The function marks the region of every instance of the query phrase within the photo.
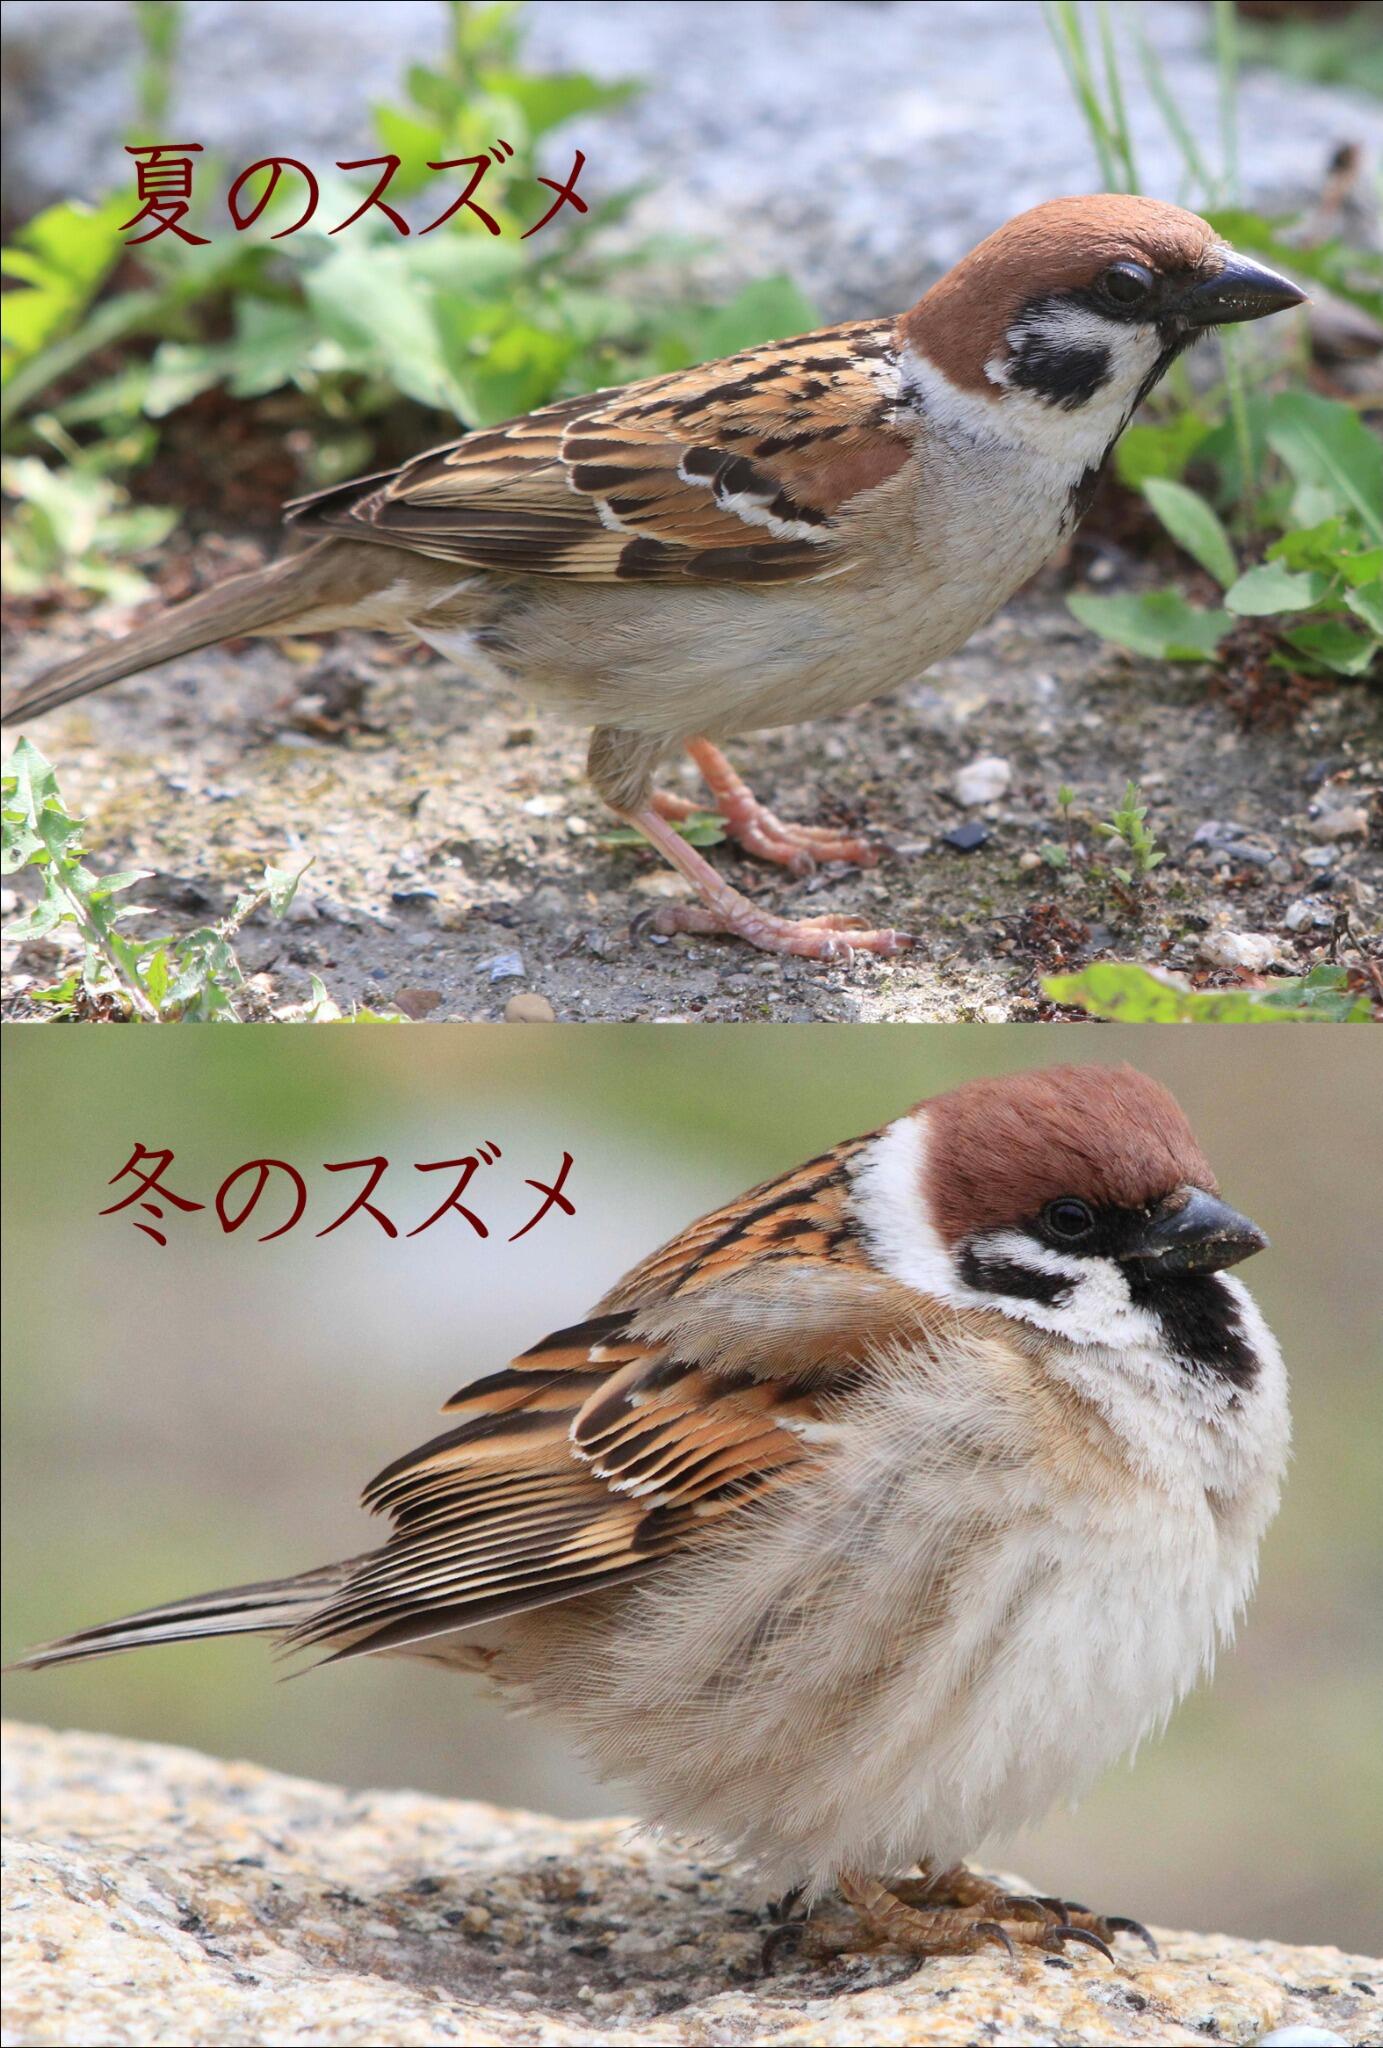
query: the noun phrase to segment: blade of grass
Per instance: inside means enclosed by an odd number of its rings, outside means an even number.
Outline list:
[[[1097,21],[1105,78],[1113,143],[1123,167],[1123,190],[1137,193],[1140,188],[1114,42],[1111,13],[1108,0],[1098,0]]]
[[[1073,0],[1043,0],[1043,14],[1069,84],[1085,119],[1106,189],[1119,190],[1119,175],[1110,131],[1096,90],[1085,41],[1084,28]]]

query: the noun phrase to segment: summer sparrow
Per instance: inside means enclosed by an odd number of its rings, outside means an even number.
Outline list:
[[[394,1528],[379,1550],[302,1576],[197,1597],[74,1634],[31,1654],[34,1667],[190,1637],[258,1631],[335,1658],[390,1652],[475,1671],[562,1726],[601,1775],[624,1782],[646,1822],[745,1862],[767,1883],[816,1897],[836,1885],[858,1912],[864,1943],[887,1940],[923,1954],[984,1943],[1105,1943],[1122,1921],[1000,1893],[958,1863],[994,1830],[1010,1831],[1078,1792],[1165,1716],[1229,1636],[1253,1586],[1258,1543],[1275,1509],[1288,1443],[1287,1387],[1277,1346],[1231,1266],[1264,1247],[1261,1231],[1225,1204],[1183,1114],[1163,1087],[1130,1068],[1086,1064],[971,1081],[701,1217],[619,1281],[581,1324],[559,1330],[451,1399],[448,1430],[384,1469],[364,1497]]]
[[[13,694],[4,716],[32,716],[135,672],[228,637],[374,628],[407,632],[592,726],[587,770],[599,794],[693,883],[701,902],[660,909],[660,928],[732,932],[765,949],[823,957],[898,950],[908,939],[833,915],[794,922],[770,913],[730,886],[673,826],[695,806],[653,787],[659,761],[685,746],[734,835],[749,851],[801,873],[820,860],[875,861],[869,842],[839,831],[784,823],[758,801],[718,750],[728,736],[836,713],[906,681],[961,644],[1069,538],[1114,440],[1175,357],[1206,328],[1274,313],[1304,298],[1293,284],[1232,251],[1200,217],[1152,199],[1105,195],[1051,201],[1011,220],[961,261],[900,318],[854,322],[620,389],[564,400],[425,454],[397,469],[297,501],[287,515],[317,545],[196,597],[116,643],[59,666]]]

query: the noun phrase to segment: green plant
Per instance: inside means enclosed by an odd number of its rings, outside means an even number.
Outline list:
[[[1143,497],[1169,534],[1222,589],[1216,607],[1192,604],[1171,588],[1106,596],[1078,593],[1067,601],[1080,623],[1134,652],[1167,660],[1214,661],[1245,619],[1258,621],[1277,665],[1310,673],[1361,674],[1376,663],[1383,631],[1383,456],[1376,438],[1351,406],[1302,391],[1252,390],[1242,334],[1220,336],[1221,380],[1196,394],[1184,372],[1169,379],[1148,420],[1132,426],[1116,449],[1116,474]],[[1213,164],[1185,124],[1147,34],[1143,9],[1127,10],[1143,77],[1183,160],[1185,192],[1227,238],[1383,317],[1383,259],[1332,242],[1308,248],[1295,239],[1292,220],[1259,215],[1237,204],[1239,24],[1231,0],[1214,0],[1212,14],[1220,106],[1218,164]],[[1139,189],[1110,7],[1102,0],[1094,9],[1104,86],[1097,75],[1085,16],[1073,0],[1048,0],[1046,18],[1107,183]],[[1190,470],[1206,488],[1183,481]]]
[[[1111,873],[1127,887],[1132,887],[1153,872],[1166,858],[1145,826],[1147,807],[1141,800],[1141,791],[1129,780],[1122,800],[1108,821],[1096,821],[1094,828],[1099,837],[1127,850],[1131,864],[1127,866],[1111,865]]]
[[[1197,606],[1168,588],[1108,597],[1076,593],[1067,602],[1077,619],[1109,640],[1142,654],[1169,660],[1211,660],[1245,619],[1270,624],[1276,665],[1319,673],[1361,675],[1376,664],[1383,641],[1383,445],[1350,407],[1303,391],[1288,391],[1251,398],[1247,425],[1255,445],[1263,451],[1268,480],[1254,508],[1257,517],[1245,552],[1261,556],[1241,570],[1240,553],[1211,498],[1231,512],[1238,473],[1232,440],[1207,424],[1190,434],[1184,417],[1158,442],[1156,429],[1144,429],[1123,474],[1138,487],[1167,532],[1223,589],[1220,606]],[[1208,479],[1210,497],[1176,479],[1194,461]]]
[[[34,993],[64,1015],[109,1015],[147,1022],[240,1021],[236,1005],[244,979],[233,951],[233,941],[252,914],[266,905],[277,918],[286,914],[303,871],[266,868],[261,887],[241,895],[226,918],[178,938],[129,938],[118,926],[149,913],[136,905],[115,901],[148,875],[144,870],[98,876],[84,864],[83,821],[67,812],[52,767],[26,739],[19,740],[3,779],[3,873],[33,868],[42,878],[43,892],[36,904],[8,925],[5,935],[24,942],[38,939],[63,926],[75,928],[83,944],[83,965],[58,984]]]
[[[1351,989],[1345,969],[1332,966],[1316,966],[1302,979],[1282,980],[1269,987],[1198,991],[1175,975],[1132,964],[1103,962],[1088,966],[1078,974],[1044,978],[1042,991],[1053,1002],[1082,1009],[1095,1018],[1128,1023],[1369,1022],[1373,1013],[1367,997]]]
[[[8,295],[3,414],[12,431],[43,409],[71,428],[144,417],[157,420],[218,383],[239,399],[295,388],[319,422],[320,461],[311,481],[328,481],[369,455],[368,423],[400,396],[477,426],[530,409],[552,397],[671,368],[812,324],[815,314],[785,277],[761,281],[718,310],[698,303],[676,281],[686,252],[666,243],[612,243],[607,233],[639,194],[618,191],[527,242],[519,238],[546,189],[536,183],[538,145],[574,115],[617,104],[638,88],[633,83],[605,84],[578,72],[532,74],[523,69],[520,9],[450,0],[441,61],[408,70],[402,103],[372,110],[380,146],[402,157],[388,197],[406,199],[435,181],[426,164],[491,150],[501,135],[514,153],[501,165],[492,160],[479,198],[503,230],[496,238],[464,207],[435,234],[401,237],[375,209],[337,240],[326,230],[359,206],[362,186],[333,173],[323,176],[315,218],[282,242],[271,239],[302,204],[287,175],[253,228],[232,235],[220,220],[205,247],[191,248],[168,233],[130,253],[119,235],[134,202],[123,192],[93,208],[74,202],[53,207],[20,230],[4,261],[19,287]],[[112,375],[79,383],[92,356],[114,344],[145,344]],[[100,298],[116,269],[138,265],[141,282]],[[456,197],[454,172],[437,185],[436,197]]]
[[[14,596],[31,596],[59,584],[127,604],[148,596],[151,585],[129,560],[160,544],[175,526],[177,514],[169,508],[132,504],[129,492],[115,477],[150,451],[153,431],[138,423],[121,437],[80,448],[58,429],[53,430],[69,460],[64,468],[52,467],[33,454],[0,459],[0,487],[14,506],[0,543],[0,561],[7,590]]]

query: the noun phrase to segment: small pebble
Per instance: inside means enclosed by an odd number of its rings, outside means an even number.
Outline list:
[[[1362,806],[1323,812],[1309,821],[1306,829],[1312,837],[1321,842],[1331,842],[1354,836],[1365,837],[1368,827],[1367,813]]]
[[[1000,757],[982,755],[958,771],[952,780],[952,796],[961,806],[972,807],[994,801],[1006,792],[1012,782],[1012,770],[1008,761]]]
[[[556,1021],[552,1004],[542,995],[530,990],[514,994],[506,1003],[503,1014],[504,1021],[511,1023],[551,1023]]]
[[[1044,865],[1041,854],[1031,849],[1025,851],[1019,856],[1018,865],[1020,871],[1030,872]]]
[[[1283,916],[1283,926],[1292,931],[1299,931],[1309,926],[1330,927],[1334,921],[1334,911],[1328,903],[1310,896],[1298,899],[1289,905]]]
[[[1261,972],[1276,961],[1280,953],[1277,939],[1267,934],[1220,929],[1206,933],[1200,941],[1199,952],[1202,959],[1214,965],[1226,968],[1240,968],[1254,972]]]
[[[944,844],[964,853],[974,851],[987,842],[990,836],[988,828],[978,821],[970,821],[943,835]]]
[[[487,973],[491,984],[506,979],[522,979],[526,972],[522,956],[516,952],[506,952],[479,963],[477,971]]]
[[[1347,2048],[1346,2039],[1333,2031],[1306,2024],[1291,2024],[1276,2029],[1259,2038],[1255,2048]]]
[[[418,1021],[439,1007],[442,1001],[441,992],[435,989],[408,987],[397,991],[393,999],[396,1008],[409,1018]]]

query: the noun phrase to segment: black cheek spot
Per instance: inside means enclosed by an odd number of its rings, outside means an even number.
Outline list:
[[[986,1253],[968,1246],[961,1255],[960,1274],[965,1284],[981,1292],[1034,1301],[1048,1307],[1061,1306],[1070,1300],[1075,1284],[1065,1277],[1029,1267],[1016,1260]]]
[[[1010,386],[1032,392],[1041,402],[1070,411],[1083,407],[1110,379],[1110,353],[1099,344],[1084,348],[1058,343],[1036,335],[1027,335],[1013,354],[1008,379]]]

